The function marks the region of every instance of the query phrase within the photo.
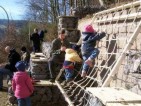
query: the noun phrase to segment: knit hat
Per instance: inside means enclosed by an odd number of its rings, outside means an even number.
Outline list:
[[[20,61],[16,63],[15,67],[16,67],[18,71],[25,71],[26,66],[24,61]]]
[[[27,52],[26,51],[26,47],[22,46],[21,51]]]
[[[93,25],[87,25],[83,27],[85,28],[84,29],[83,32],[94,33],[95,31],[92,26]]]

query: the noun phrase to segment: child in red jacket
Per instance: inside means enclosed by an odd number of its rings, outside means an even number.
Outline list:
[[[12,81],[12,88],[14,92],[15,96],[16,97],[18,102],[18,106],[31,106],[30,96],[33,92],[34,89],[30,78],[29,76],[25,71],[26,66],[24,62],[25,61],[20,61],[16,63],[15,67],[16,67],[18,71],[14,74]]]

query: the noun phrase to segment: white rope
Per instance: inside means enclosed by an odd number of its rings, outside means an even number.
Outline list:
[[[91,104],[87,95],[90,96],[90,94],[84,90],[88,87],[94,87],[101,86],[103,87],[109,85],[113,78],[116,80],[119,80],[121,81],[121,87],[123,84],[124,80],[116,75],[116,78],[114,74],[118,74],[119,68],[121,64],[124,65],[126,64],[121,61],[124,61],[127,50],[129,50],[134,42],[139,32],[141,22],[136,25],[135,24],[138,18],[141,18],[141,14],[139,6],[140,6],[140,1],[136,1],[136,2],[131,3],[121,6],[107,10],[97,13],[93,16],[92,22],[89,24],[91,24],[100,31],[101,31],[106,28],[108,29],[106,31],[107,35],[106,39],[103,39],[100,41],[98,46],[100,51],[101,51],[97,59],[95,59],[95,64],[92,69],[89,70],[86,78],[82,78],[78,80],[76,79],[80,77],[80,75],[79,75],[70,83],[63,87],[64,90],[70,99],[71,100],[68,99],[69,102],[72,101],[78,106],[83,106]],[[136,12],[137,13],[134,13],[130,12],[137,8],[138,8]],[[126,81],[124,82],[132,83],[132,81]],[[122,31],[119,30],[123,28],[126,30]],[[112,27],[112,31],[107,31]],[[112,63],[109,62],[112,60]],[[118,82],[116,81],[116,85]],[[124,31],[127,30],[127,32]],[[122,66],[121,69],[123,69]],[[105,73],[104,74],[104,75],[101,74]],[[106,27],[109,26],[111,27]],[[122,46],[121,44],[122,41]],[[132,77],[127,77],[130,78]]]

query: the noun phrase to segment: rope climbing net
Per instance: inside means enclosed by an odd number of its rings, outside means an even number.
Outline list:
[[[110,85],[113,86],[120,86],[125,87],[125,83],[132,83],[132,79],[127,81],[127,79],[131,79],[131,77],[129,77],[130,70],[135,70],[134,72],[137,70],[140,62],[141,48],[140,37],[141,23],[140,18],[141,20],[141,1],[137,1],[135,2],[134,2],[117,7],[110,9],[94,14],[94,16],[92,20],[92,24],[94,28],[100,31],[101,31],[106,28],[106,32],[107,36],[98,43],[98,47],[100,51],[100,52],[99,56],[95,59],[95,63],[93,67],[93,68],[90,69],[86,78],[80,78],[79,79],[80,75],[76,76],[74,80],[70,83],[69,83],[61,88],[61,85],[60,88],[66,97],[66,101],[68,101],[69,105],[74,106],[96,106],[98,105],[94,105],[94,100],[90,93],[86,91],[87,87],[105,87]],[[132,68],[130,67],[132,64]]]

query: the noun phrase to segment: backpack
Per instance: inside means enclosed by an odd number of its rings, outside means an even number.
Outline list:
[[[14,93],[11,86],[10,88],[9,86],[8,91],[8,98],[9,104],[10,102],[13,106],[13,104],[17,104],[17,100],[15,96],[14,97]]]

